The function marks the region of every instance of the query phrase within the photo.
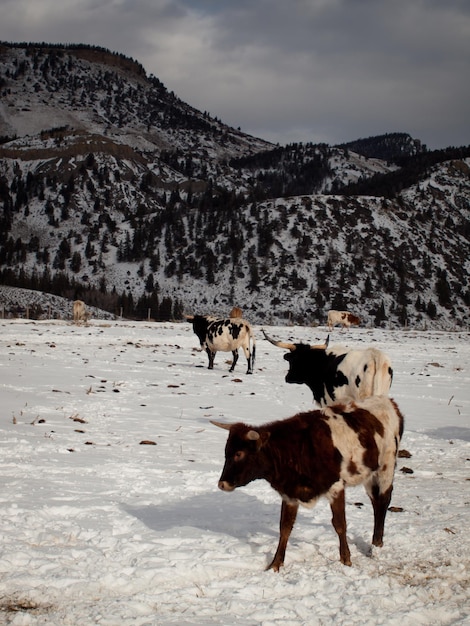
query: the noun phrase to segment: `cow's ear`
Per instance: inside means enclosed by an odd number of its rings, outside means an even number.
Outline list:
[[[265,445],[269,438],[270,433],[265,431],[261,432],[261,433],[253,429],[247,432],[245,436],[247,440],[256,441],[256,446],[258,450]]]
[[[257,431],[253,430],[249,430],[246,434],[246,439],[252,441],[257,441],[260,439],[260,435]]]

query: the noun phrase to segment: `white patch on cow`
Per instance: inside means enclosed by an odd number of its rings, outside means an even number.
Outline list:
[[[371,348],[356,350],[349,350],[343,346],[335,346],[327,350],[327,353],[336,356],[346,355],[338,367],[338,371],[344,374],[348,381],[348,385],[342,385],[334,388],[335,395],[333,399],[327,392],[326,404],[330,405],[340,402],[346,402],[352,399],[361,401],[372,396],[388,395],[392,383],[391,362],[386,354],[375,348]],[[359,379],[359,386],[355,383]]]
[[[345,484],[344,484],[343,480],[338,480],[340,481],[335,482],[326,493],[325,495],[330,504],[335,501],[339,494],[343,491],[344,491]]]
[[[391,399],[385,396],[374,396],[360,402],[350,404],[345,408],[346,412],[354,412],[356,408],[364,409],[370,413],[384,426],[384,438],[378,432],[374,436],[378,451],[378,474],[364,463],[364,448],[360,441],[357,433],[349,427],[343,416],[335,412],[335,406],[324,409],[323,413],[327,416],[333,443],[343,457],[341,467],[340,476],[345,486],[353,486],[364,483],[367,491],[371,485],[368,476],[379,485],[381,491],[385,491],[391,484],[393,480],[400,426],[398,414]],[[334,499],[333,486],[328,492],[327,497]],[[354,471],[350,472],[352,463]]]

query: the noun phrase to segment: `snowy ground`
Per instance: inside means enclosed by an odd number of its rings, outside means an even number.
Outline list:
[[[350,568],[339,563],[337,538],[330,522],[330,510],[324,499],[312,510],[301,509],[287,549],[285,566],[279,573],[263,571],[277,546],[280,497],[262,480],[227,495],[216,488],[223,462],[226,433],[208,423],[211,419],[259,424],[312,408],[312,395],[306,386],[286,385],[283,351],[262,340],[259,327],[255,375],[247,376],[243,354],[234,374],[228,374],[227,354],[217,354],[215,370],[209,372],[190,324],[159,324],[98,321],[79,329],[68,322],[36,322],[0,321],[1,410],[0,415],[0,623],[20,625],[102,626],[317,625],[437,625],[470,623],[470,556],[469,519],[470,485],[470,333],[368,330],[334,331],[331,341],[353,346],[375,345],[387,351],[393,359],[395,374],[392,393],[407,418],[403,447],[413,456],[399,459],[392,508],[387,517],[384,547],[368,555],[372,529],[372,508],[361,486],[347,492],[348,533],[353,564]],[[269,328],[277,339],[316,342],[326,337],[325,328]]]

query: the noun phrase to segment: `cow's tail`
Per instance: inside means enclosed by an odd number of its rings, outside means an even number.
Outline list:
[[[251,358],[251,364],[252,370],[254,370],[256,353],[256,341],[255,336],[250,326],[250,338]]]

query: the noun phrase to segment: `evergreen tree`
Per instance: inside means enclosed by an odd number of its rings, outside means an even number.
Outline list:
[[[426,313],[431,319],[435,319],[437,314],[437,310],[436,306],[433,301],[429,300],[427,305],[426,308]]]
[[[447,274],[446,270],[441,270],[440,274],[436,283],[436,291],[438,298],[439,304],[447,308],[451,307],[451,289],[449,284],[447,280]]]
[[[81,267],[81,256],[79,252],[75,251],[72,256],[70,267],[73,272],[77,273],[80,271]]]
[[[381,326],[383,322],[387,320],[387,314],[386,316],[384,301],[382,300],[381,304],[377,310],[375,316],[374,322],[375,326]]]

